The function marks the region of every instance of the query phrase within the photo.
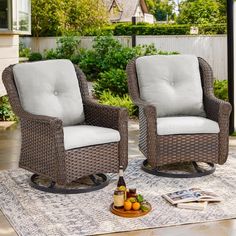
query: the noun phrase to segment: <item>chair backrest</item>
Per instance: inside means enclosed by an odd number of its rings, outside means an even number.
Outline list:
[[[201,82],[198,58],[192,55],[156,55],[152,56],[147,56],[136,58],[136,69],[140,94],[140,98],[156,107],[158,117],[173,116],[180,116],[184,115],[189,116],[205,116],[203,104],[203,94]]]
[[[85,118],[84,117],[83,104],[78,81],[74,66],[69,60],[50,60],[48,61],[44,61],[28,63],[17,64],[13,66],[14,79],[22,108],[28,112],[37,115],[43,115],[56,117],[62,120],[64,126],[73,125],[83,122]]]

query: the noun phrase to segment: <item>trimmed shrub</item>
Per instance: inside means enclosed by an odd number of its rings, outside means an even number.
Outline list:
[[[132,34],[141,35],[189,35],[191,26],[197,26],[199,30],[199,34],[226,34],[227,32],[227,28],[226,24],[206,24],[200,25],[178,24],[141,24],[133,25],[130,23],[118,23],[120,24],[115,24],[111,26],[107,26],[100,29],[91,30],[87,35],[93,36],[96,35],[105,35],[109,33],[110,33],[117,36],[124,35],[134,35]]]
[[[137,117],[138,115],[138,110],[137,106],[134,105],[130,97],[126,94],[122,96],[116,96],[114,95],[110,92],[104,91],[101,95],[99,101],[99,103],[106,105],[116,106],[121,107],[127,108],[129,116],[130,117]]]

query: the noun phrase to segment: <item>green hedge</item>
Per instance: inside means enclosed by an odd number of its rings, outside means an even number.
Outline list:
[[[98,35],[105,35],[111,33],[116,36],[125,35],[130,35],[134,34],[139,35],[189,35],[190,33],[190,29],[192,25],[178,24],[180,25],[174,24],[141,24],[133,25],[129,23],[124,24],[120,23],[121,24],[116,24],[99,29],[90,30],[90,31],[86,33],[87,36]],[[209,24],[205,25],[196,25],[199,29],[199,34],[226,34],[227,32],[227,28],[226,24]]]

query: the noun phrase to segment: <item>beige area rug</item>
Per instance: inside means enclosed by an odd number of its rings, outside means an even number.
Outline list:
[[[112,194],[116,184],[117,178],[116,174],[112,176],[112,182],[104,189],[94,192],[76,195],[51,194],[42,192],[31,188],[28,184],[28,180],[30,173],[20,169],[0,172],[0,208],[11,224],[19,235],[29,236],[59,236],[92,235],[106,233],[127,231],[184,224],[189,223],[195,223],[235,218],[236,216],[236,177],[236,154],[230,154],[228,161],[224,166],[217,166],[216,172],[209,176],[192,179],[176,179],[153,176],[142,171],[140,167],[142,159],[131,160],[128,168],[125,172],[125,179],[128,186],[137,188],[138,192],[142,193],[148,201],[152,204],[153,210],[146,216],[139,218],[131,219],[118,217],[109,212],[109,206],[112,200]],[[210,204],[205,211],[200,211],[181,209],[176,208],[167,203],[160,195],[164,193],[190,187],[199,187],[216,192],[221,195],[224,199],[222,203],[214,204]]]

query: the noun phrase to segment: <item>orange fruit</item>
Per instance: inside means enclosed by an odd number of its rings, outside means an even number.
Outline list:
[[[139,210],[141,206],[139,202],[136,202],[132,204],[132,206],[133,210],[138,211]]]
[[[124,204],[124,209],[128,211],[129,209],[130,211],[132,207],[132,203],[129,201],[125,201]]]

